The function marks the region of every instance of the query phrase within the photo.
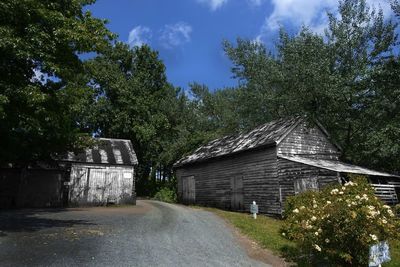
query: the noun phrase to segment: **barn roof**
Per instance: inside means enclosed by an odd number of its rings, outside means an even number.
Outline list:
[[[101,138],[95,138],[99,141],[94,147],[88,148],[83,152],[76,154],[70,151],[66,156],[61,159],[61,161],[77,162],[84,163],[100,164],[119,165],[134,165],[138,163],[137,159],[136,154],[133,148],[130,140],[119,139]]]
[[[240,152],[262,146],[267,145],[274,145],[280,142],[302,119],[298,118],[281,119],[269,122],[256,128],[249,132],[236,135],[226,136],[222,138],[214,140],[194,151],[194,153],[181,159],[174,164],[175,167],[208,159]]]
[[[392,177],[400,177],[400,176],[393,175],[388,173],[375,171],[362,167],[345,163],[339,161],[318,159],[307,158],[296,156],[278,156],[278,157],[295,162],[304,164],[316,167],[342,173],[348,173],[361,174],[373,176]]]

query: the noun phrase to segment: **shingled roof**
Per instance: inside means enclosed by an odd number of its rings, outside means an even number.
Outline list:
[[[103,138],[96,138],[99,142],[94,147],[86,149],[84,152],[76,154],[70,151],[65,158],[64,156],[61,160],[62,161],[98,164],[121,165],[134,165],[138,163],[136,155],[130,140],[117,139]]]
[[[277,157],[303,164],[308,165],[315,167],[329,170],[341,173],[346,173],[363,174],[372,176],[389,177],[395,177],[400,178],[400,176],[395,175],[383,172],[381,172],[362,167],[350,164],[345,163],[335,160],[318,159],[308,158],[296,156],[281,156],[283,155]]]
[[[222,138],[214,140],[196,150],[192,154],[182,158],[174,164],[174,167],[178,167],[187,164],[235,153],[267,145],[274,145],[278,143],[293,129],[303,120],[297,116],[297,118],[281,119],[269,122],[256,128],[249,132],[236,135],[226,136]]]

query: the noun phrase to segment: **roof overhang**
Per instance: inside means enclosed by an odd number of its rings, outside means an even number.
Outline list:
[[[372,170],[362,167],[345,163],[339,161],[308,158],[296,156],[284,156],[280,155],[279,158],[285,159],[291,161],[308,165],[315,167],[329,170],[341,173],[347,173],[360,174],[372,176],[393,177],[400,178],[400,176],[395,175],[383,172],[376,171]]]
[[[276,146],[276,142],[270,142],[272,143],[267,143],[259,146],[233,152],[216,156],[198,159],[187,157],[189,158],[182,158],[185,159],[184,161],[180,160],[173,164],[173,168],[176,169],[180,168],[187,165],[193,165],[211,161],[214,160],[218,160],[222,158],[225,158],[238,155],[239,154],[251,151],[258,150],[266,148],[274,147]]]

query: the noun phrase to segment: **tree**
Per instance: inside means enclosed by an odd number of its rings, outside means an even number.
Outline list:
[[[370,9],[364,0],[345,0],[339,2],[339,16],[328,14],[329,24],[324,36],[313,33],[304,26],[296,36],[290,36],[282,29],[277,46],[268,51],[263,44],[238,39],[236,46],[225,42],[224,48],[234,65],[232,72],[242,83],[237,95],[239,105],[238,109],[246,112],[240,113],[241,119],[247,121],[247,127],[251,128],[273,118],[300,115],[319,120],[324,125],[343,149],[343,159],[349,161],[391,171],[399,170],[400,166],[393,155],[400,153],[399,147],[395,144],[398,139],[398,105],[397,100],[399,93],[397,89],[398,58],[393,48],[398,46],[395,30],[398,24],[384,18],[381,10]]]
[[[0,145],[0,165],[11,163],[25,165],[35,161],[49,159],[51,154],[64,152],[85,145],[85,139],[76,120],[80,99],[87,93],[75,79],[84,69],[79,55],[89,52],[98,52],[105,49],[114,35],[105,28],[105,21],[94,18],[88,11],[82,11],[85,6],[94,2],[93,0],[52,1],[48,0],[5,0],[0,3]]]
[[[167,82],[164,65],[158,57],[158,53],[146,45],[132,48],[125,44],[118,42],[104,54],[86,62],[86,68],[89,73],[87,77],[93,92],[92,101],[92,110],[88,113],[88,121],[96,134],[104,137],[123,138],[131,140],[139,160],[138,179],[138,194],[153,194],[156,182],[156,176],[171,177],[172,165],[177,156],[172,150],[179,131],[180,114],[176,114],[180,107],[182,99],[179,95],[179,90]]]

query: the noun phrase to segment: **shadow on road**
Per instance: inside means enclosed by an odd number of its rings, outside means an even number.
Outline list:
[[[66,211],[62,209],[53,209],[49,210],[47,209],[45,210],[19,210],[9,211],[0,212],[0,237],[5,236],[9,233],[18,232],[33,232],[44,229],[48,228],[63,227],[71,227],[77,225],[97,225],[85,220],[79,220],[59,218],[52,216],[53,214],[58,213]]]

